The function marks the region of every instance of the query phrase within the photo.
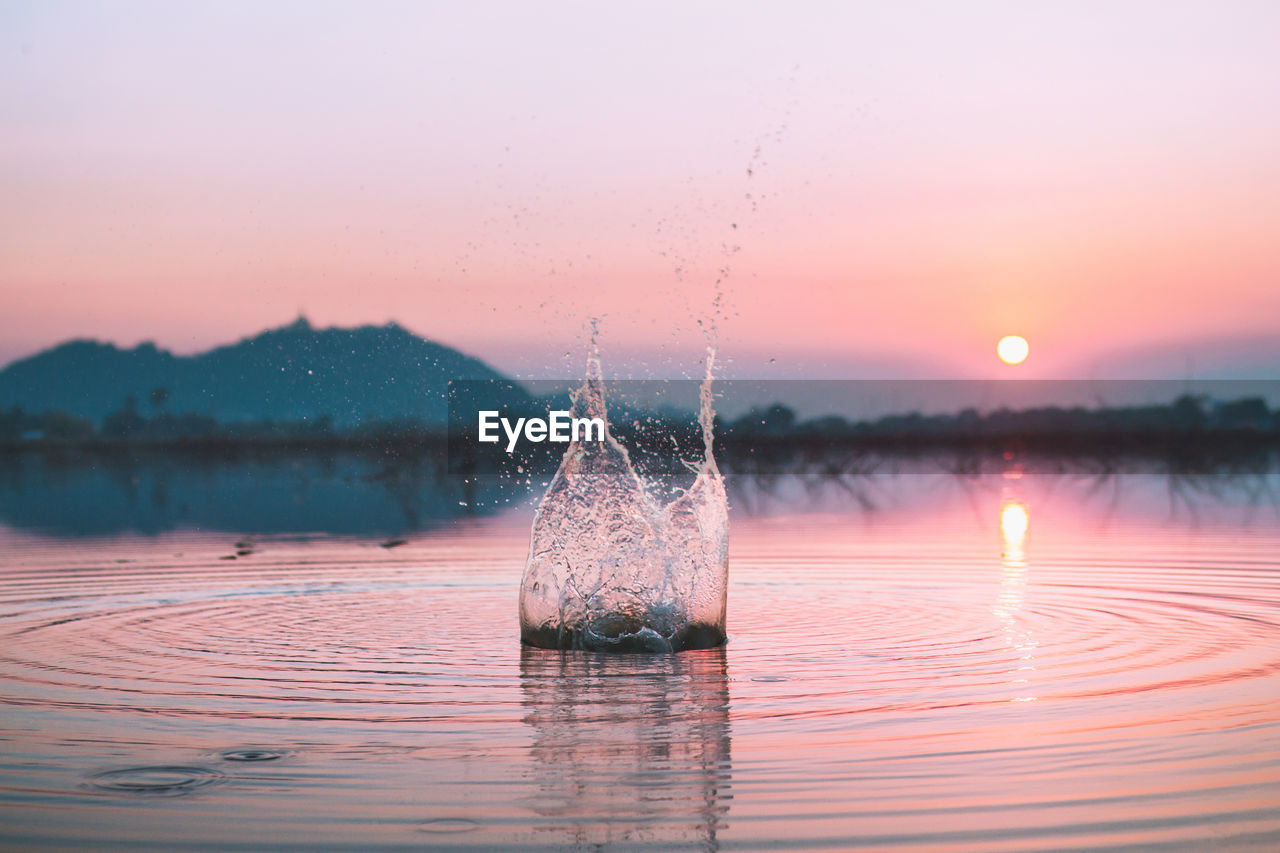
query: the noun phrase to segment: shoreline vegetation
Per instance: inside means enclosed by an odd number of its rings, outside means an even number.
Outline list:
[[[753,410],[735,420],[716,419],[716,454],[730,469],[784,463],[789,456],[812,457],[864,452],[907,455],[945,451],[1001,456],[1035,454],[1094,457],[1112,455],[1224,458],[1280,448],[1280,411],[1271,409],[1261,396],[1217,403],[1201,396],[1183,395],[1169,404],[1132,407],[1000,409],[984,414],[970,408],[952,415],[901,414],[856,422],[833,416],[800,421],[792,409],[780,404]],[[245,455],[326,452],[357,452],[388,456],[415,456],[448,453],[453,473],[484,472],[515,460],[525,465],[559,461],[561,445],[524,445],[515,458],[493,445],[478,444],[471,424],[446,426],[408,419],[339,428],[327,417],[294,422],[271,421],[224,423],[208,416],[159,412],[147,418],[132,399],[98,423],[64,412],[27,413],[17,406],[0,412],[0,453],[73,451],[92,454],[147,452],[176,453],[210,459]],[[651,463],[665,459],[677,462],[701,441],[693,418],[662,412],[611,427],[623,443]]]

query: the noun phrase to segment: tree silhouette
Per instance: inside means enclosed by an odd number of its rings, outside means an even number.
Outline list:
[[[149,398],[153,411],[158,414],[169,399],[170,393],[168,389],[164,387],[156,387],[150,393]]]

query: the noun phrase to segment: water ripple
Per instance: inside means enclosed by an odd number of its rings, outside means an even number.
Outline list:
[[[4,676],[0,810],[28,847],[261,847],[286,834],[302,847],[414,847],[434,833],[460,849],[670,848],[831,849],[858,843],[886,848],[969,849],[1270,847],[1280,838],[1280,530],[1176,530],[1134,524],[1087,535],[1032,526],[1038,537],[1012,552],[993,529],[966,532],[927,520],[855,530],[838,517],[738,525],[733,535],[728,647],[670,656],[616,658],[521,649],[513,613],[528,530],[516,527],[435,535],[390,550],[359,542],[255,542],[254,560],[221,563],[226,543],[135,542],[126,563],[24,554],[0,575],[0,675]],[[115,798],[147,801],[146,811],[102,824],[102,802]],[[58,822],[40,821],[35,807],[57,810]]]
[[[141,796],[180,796],[223,780],[223,775],[209,768],[182,766],[144,766],[118,769],[97,773],[88,780],[91,787],[97,790]]]

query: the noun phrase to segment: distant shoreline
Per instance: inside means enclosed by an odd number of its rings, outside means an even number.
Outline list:
[[[1225,429],[1171,429],[1099,431],[1055,430],[953,433],[826,433],[798,430],[766,434],[726,430],[715,437],[715,457],[726,473],[801,473],[858,471],[869,459],[907,461],[949,457],[956,470],[1032,472],[1065,468],[1099,470],[1131,468],[1146,469],[1154,462],[1171,470],[1208,473],[1240,467],[1272,469],[1280,466],[1280,431],[1249,428]],[[473,442],[439,429],[406,429],[378,434],[357,434],[107,438],[0,441],[0,461],[32,454],[58,458],[70,465],[134,458],[170,458],[215,465],[257,458],[281,459],[351,455],[389,460],[432,460],[440,465],[441,473],[458,476],[508,474],[516,470],[549,474],[559,463],[563,445],[536,445],[513,457],[491,446],[477,447]],[[620,428],[614,432],[631,453],[654,471],[682,472],[685,459],[695,458],[694,442],[689,434],[676,446],[668,435],[642,436]]]

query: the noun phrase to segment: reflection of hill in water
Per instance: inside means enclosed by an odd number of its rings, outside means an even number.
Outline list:
[[[491,514],[534,497],[551,470],[475,475],[449,471],[444,451],[426,446],[401,446],[393,450],[334,448],[321,451],[258,449],[215,454],[146,449],[29,451],[0,455],[0,524],[55,535],[110,535],[129,532],[149,534],[184,528],[248,534],[289,533],[389,536],[428,529],[456,518]],[[1222,506],[1275,508],[1280,502],[1280,466],[1276,450],[1223,450],[1206,456],[1004,454],[976,451],[895,453],[813,446],[784,449],[758,448],[750,454],[719,453],[734,516],[834,511],[872,514],[886,507],[919,504],[930,494],[964,492],[1025,477],[1041,482],[1070,481],[1079,492],[1110,501],[1140,479],[1145,501],[1188,512]],[[667,480],[671,489],[689,485],[685,471]],[[660,480],[663,464],[650,473]]]
[[[28,453],[0,456],[0,523],[57,535],[107,535],[125,532],[156,533],[179,528],[233,531],[239,533],[320,532],[343,535],[390,535],[429,528],[449,519],[497,511],[510,496],[525,494],[495,477],[469,481],[446,474],[440,453],[422,453],[390,456],[366,452],[240,454],[230,459],[201,457],[177,453],[140,451],[128,453]]]
[[[605,655],[551,652],[522,646],[520,663],[525,721],[533,730],[534,777],[539,790],[530,805],[544,820],[534,832],[551,835],[537,842],[575,850],[643,847],[647,849],[714,850],[729,807],[731,744],[725,648],[721,647],[673,655]]]

